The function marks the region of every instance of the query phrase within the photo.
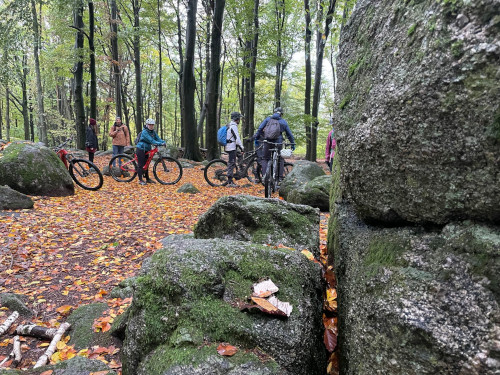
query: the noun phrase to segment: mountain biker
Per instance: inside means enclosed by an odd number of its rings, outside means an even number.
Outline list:
[[[325,151],[325,161],[331,172],[332,168],[333,158],[335,154],[336,142],[334,135],[334,124],[333,119],[330,120],[330,125],[332,126],[332,130],[329,133],[327,139]]]
[[[139,141],[136,146],[136,153],[138,161],[138,169],[139,185],[146,185],[146,183],[156,183],[149,178],[149,173],[147,169],[145,172],[143,168],[146,163],[147,157],[146,152],[148,152],[152,149],[152,145],[164,145],[167,143],[165,141],[159,138],[158,134],[154,131],[155,120],[150,118],[149,117],[146,121],[143,129],[140,136]],[[146,182],[143,181],[143,172],[145,174]]]
[[[233,181],[233,174],[236,162],[236,158],[237,148],[238,146],[243,152],[244,148],[239,136],[238,129],[238,125],[243,115],[238,112],[231,112],[231,121],[227,130],[227,137],[226,135],[227,143],[224,150],[228,153],[228,165],[227,172],[228,180],[227,187],[238,187]]]
[[[264,137],[264,129],[268,123],[272,119],[277,119],[280,125],[280,130],[278,138],[273,139],[267,139],[268,141],[279,144],[278,149],[281,150],[282,148],[283,138],[282,133],[285,132],[288,139],[291,144],[292,151],[295,150],[295,143],[293,135],[290,129],[286,120],[282,118],[283,112],[282,107],[278,107],[274,110],[274,114],[270,116],[263,120],[254,136],[255,144],[257,147],[259,144],[259,140]],[[270,149],[269,151],[270,146],[268,143],[264,143],[263,151],[262,168],[263,174],[265,174],[267,170],[267,166],[271,156]],[[284,159],[280,157],[280,161],[279,174],[281,180],[283,178],[284,166]]]
[[[114,124],[110,130],[109,135],[112,138],[113,156],[124,153],[125,146],[130,146],[130,136],[128,127],[121,122],[121,118],[117,116]],[[121,161],[119,158],[118,163],[121,167]]]

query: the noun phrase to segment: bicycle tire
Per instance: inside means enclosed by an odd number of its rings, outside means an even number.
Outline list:
[[[158,182],[164,185],[172,185],[178,182],[181,178],[183,174],[183,170],[182,166],[179,161],[174,158],[170,157],[160,157],[155,161],[153,168],[153,173],[155,177]]]
[[[115,180],[119,182],[130,182],[136,177],[137,173],[137,164],[134,159],[134,158],[128,155],[124,154],[118,154],[111,158],[109,165],[109,170],[110,174],[113,178]],[[113,167],[113,163],[116,161],[117,164],[120,165],[118,161],[119,160],[123,161],[120,167]],[[120,175],[116,175],[118,171],[120,171]]]
[[[228,184],[227,169],[227,162],[221,159],[214,159],[208,163],[204,170],[204,177],[208,184],[214,187],[224,186]]]
[[[248,168],[246,170],[246,178],[252,183],[260,183],[262,179],[261,165],[258,163],[257,158],[253,158],[250,162],[249,160]]]
[[[69,163],[69,171],[70,175],[77,185],[78,185],[84,189],[87,190],[95,191],[101,188],[103,184],[103,177],[101,172],[97,166],[93,163],[88,160],[84,159],[72,159]]]
[[[274,178],[273,163],[271,160],[268,164],[267,170],[264,181],[265,193],[265,198],[272,198],[272,194],[274,182],[273,183]]]

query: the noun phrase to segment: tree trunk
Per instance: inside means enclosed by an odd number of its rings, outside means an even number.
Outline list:
[[[39,52],[40,35],[35,0],[31,0],[32,26],[34,45],[34,57],[36,76],[37,93],[38,115],[38,129],[39,141],[48,146],[47,128],[45,119],[45,115],[43,99],[43,93],[40,69]]]
[[[276,52],[276,65],[275,88],[275,102],[274,104],[275,108],[281,106],[281,95],[283,75],[284,72],[283,69],[282,36],[283,29],[285,20],[285,9],[284,4],[282,0],[275,0],[275,13],[276,17],[277,33],[276,37],[277,41]]]
[[[142,127],[143,122],[143,118],[142,85],[141,69],[140,52],[140,32],[139,34],[140,19],[139,14],[141,5],[141,1],[137,0],[133,0],[132,3],[133,7],[134,21],[134,33],[133,42],[134,64],[136,83],[136,127]]]
[[[159,77],[158,88],[159,88],[158,99],[159,110],[158,117],[158,127],[160,131],[160,137],[164,140],[163,117],[163,90],[162,79],[163,81],[162,74],[162,52],[161,31],[162,33],[161,23],[160,0],[157,0],[157,8],[158,30],[158,42],[159,64]]]
[[[207,155],[207,159],[211,160],[218,157],[220,148],[217,142],[217,127],[218,102],[219,94],[220,72],[221,40],[223,21],[223,16],[225,5],[225,0],[215,0],[214,4],[215,6],[214,10],[211,34],[211,50],[209,76],[207,87],[207,101],[206,105],[207,117],[206,135]]]
[[[77,52],[78,60],[75,64],[74,71],[74,79],[75,83],[74,92],[74,102],[76,114],[75,123],[77,136],[76,143],[76,147],[80,149],[85,149],[85,135],[86,131],[85,118],[85,110],[83,96],[83,58],[84,36],[82,31],[77,31],[75,43],[75,48]],[[83,3],[80,1],[77,7],[74,8],[74,25],[77,30],[83,30],[84,25],[83,22]]]
[[[305,95],[304,110],[306,142],[306,160],[311,160],[311,123],[310,119],[311,103],[311,91],[312,83],[311,79],[312,75],[311,66],[311,39],[312,35],[311,26],[311,18],[310,11],[309,0],[304,0],[306,33],[305,40]]]
[[[179,78],[178,82],[179,88],[179,100],[181,112],[180,123],[180,132],[181,146],[185,146],[184,131],[184,122],[185,120],[182,114],[184,106],[184,95],[182,87],[182,82],[184,74],[184,58],[182,38],[182,28],[180,16],[180,0],[177,0],[176,18],[177,22],[177,40],[180,65],[178,74]],[[194,49],[194,41],[193,43],[193,51]]]
[[[121,89],[121,76],[119,60],[118,41],[118,24],[119,20],[117,18],[117,7],[116,0],[111,0],[110,4],[111,10],[111,39],[112,59],[112,63],[114,75],[115,96],[116,116],[122,117]]]
[[[184,63],[181,92],[184,100],[182,111],[182,118],[184,119],[185,135],[185,149],[184,158],[195,161],[202,161],[202,157],[199,149],[195,116],[195,87],[194,64],[194,57],[196,37],[196,22],[197,0],[188,0],[187,22],[186,33],[186,57]]]
[[[8,85],[6,85],[6,117],[5,115],[6,123],[6,138],[7,142],[10,142],[10,91]]]
[[[317,136],[318,116],[318,112],[320,101],[320,94],[321,84],[322,68],[325,46],[329,35],[331,22],[333,17],[336,3],[336,0],[330,0],[325,20],[325,25],[323,33],[318,32],[315,75],[314,82],[314,87],[312,108],[313,124],[311,132],[311,157],[310,161],[316,161],[317,155]]]
[[[28,75],[27,58],[27,54],[23,52],[23,57],[22,61],[23,63],[21,79],[22,97],[22,110],[24,129],[24,140],[30,140],[30,134],[28,106],[27,83]]]
[[[88,42],[89,40],[90,60],[90,117],[97,120],[97,86],[96,65],[95,56],[94,33],[95,26],[94,17],[94,6],[93,1],[88,1],[89,13],[89,35]]]

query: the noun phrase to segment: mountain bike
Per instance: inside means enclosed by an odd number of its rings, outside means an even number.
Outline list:
[[[174,158],[162,155],[159,152],[159,147],[153,147],[151,151],[146,152],[147,159],[143,169],[147,171],[151,162],[156,154],[159,153],[158,156],[153,166],[153,172],[154,176],[158,182],[164,185],[171,185],[176,183],[181,179],[183,172],[182,166],[178,160]],[[120,154],[111,158],[109,165],[109,170],[112,177],[119,182],[130,182],[137,176],[138,162],[137,155],[132,156],[124,154]],[[118,164],[118,168],[113,166],[114,164]]]
[[[78,185],[84,189],[95,191],[101,188],[103,184],[103,175],[96,165],[88,160],[77,158],[64,148],[74,138],[70,137],[63,143],[53,148],[54,151],[69,171],[70,175],[77,185]]]
[[[287,149],[288,146],[294,145],[290,143],[276,143],[265,140],[261,141],[270,145],[269,150],[271,154],[270,159],[267,164],[267,169],[263,178],[264,182],[265,190],[265,198],[271,198],[273,192],[279,191],[279,184],[281,180],[284,176],[280,176],[280,160],[286,157],[290,157],[292,153],[292,149]],[[288,173],[287,168],[284,168],[284,174]]]
[[[255,150],[242,153],[237,153],[237,157],[235,165],[235,170],[233,176],[235,180],[246,178],[252,183],[257,183],[261,182],[261,166],[258,160],[257,152],[264,146],[260,146]],[[204,169],[204,177],[208,184],[215,187],[227,185],[228,181],[227,168],[227,161],[220,159],[211,160]]]

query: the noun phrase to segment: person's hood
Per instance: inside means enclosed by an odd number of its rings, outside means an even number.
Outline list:
[[[279,113],[274,113],[271,117],[271,118],[279,120],[281,117]]]

